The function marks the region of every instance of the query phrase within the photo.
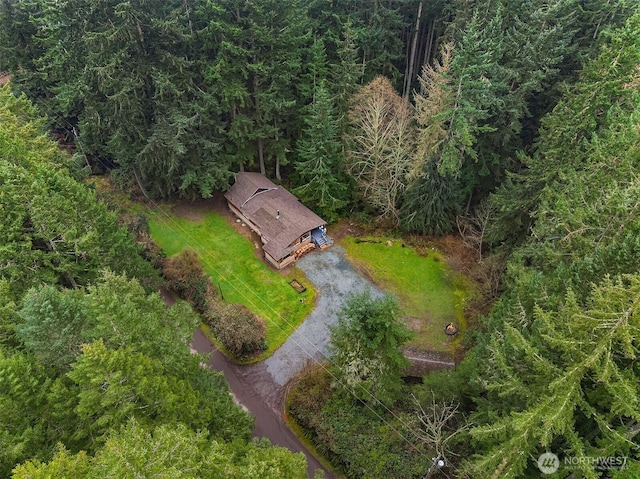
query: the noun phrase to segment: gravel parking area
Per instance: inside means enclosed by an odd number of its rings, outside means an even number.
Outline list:
[[[303,323],[275,353],[264,362],[267,370],[278,385],[283,386],[309,362],[325,359],[328,352],[328,345],[330,337],[330,326],[337,324],[339,312],[346,298],[353,293],[369,289],[375,296],[384,294],[356,271],[346,259],[344,249],[336,244],[329,249],[308,254],[298,261],[297,265],[314,285],[318,292],[316,307]]]

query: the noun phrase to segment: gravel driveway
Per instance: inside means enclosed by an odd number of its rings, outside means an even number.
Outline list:
[[[315,309],[289,338],[273,355],[263,362],[245,366],[234,364],[216,350],[209,364],[215,369],[223,372],[237,400],[256,417],[254,433],[255,437],[267,437],[274,444],[286,447],[295,452],[306,453],[309,477],[313,479],[316,470],[323,468],[316,459],[299,441],[284,423],[282,416],[284,385],[310,361],[325,359],[327,354],[330,335],[329,326],[337,324],[337,316],[345,300],[350,294],[368,289],[375,295],[382,295],[381,291],[357,273],[346,259],[344,249],[334,244],[330,249],[308,254],[298,261],[297,265],[317,289],[318,295]],[[193,349],[205,353],[212,351],[213,347],[203,333],[199,330],[194,334]],[[325,471],[325,478],[333,478],[331,474]]]
[[[355,271],[345,257],[345,251],[337,244],[326,250],[315,252],[306,255],[297,262],[297,266],[303,271],[318,291],[318,297],[315,309],[289,338],[264,364],[276,383],[283,386],[310,361],[321,360],[328,354],[328,345],[330,337],[330,326],[337,324],[339,312],[346,298],[353,293],[369,289],[375,295],[382,295],[381,291]]]

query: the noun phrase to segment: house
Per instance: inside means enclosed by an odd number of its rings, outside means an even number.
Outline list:
[[[282,269],[299,258],[305,253],[317,247],[324,249],[332,242],[326,235],[326,222],[306,207],[292,194],[284,188],[275,184],[259,173],[241,172],[236,174],[234,185],[225,194],[230,210],[260,236],[266,261],[278,269]]]

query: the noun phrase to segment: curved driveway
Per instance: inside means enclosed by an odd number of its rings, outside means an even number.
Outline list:
[[[233,363],[213,347],[199,328],[195,333],[192,344],[193,349],[199,352],[213,354],[208,364],[214,369],[223,372],[237,401],[255,416],[254,436],[268,438],[273,444],[286,447],[294,452],[303,452],[307,458],[309,476],[313,478],[314,470],[323,468],[315,457],[307,450],[287,427],[282,417],[285,386],[307,363],[326,360],[330,335],[330,327],[338,323],[338,314],[347,297],[354,293],[369,289],[375,296],[383,294],[356,271],[346,259],[344,249],[336,245],[327,250],[308,254],[298,261],[297,265],[314,285],[318,293],[315,309],[279,349],[265,361],[251,365],[238,365]],[[325,471],[325,478],[330,479],[331,475]]]
[[[345,252],[342,247],[335,245],[330,249],[305,255],[297,263],[297,267],[303,271],[316,288],[319,296],[314,310],[279,349],[263,363],[277,385],[283,386],[303,368],[307,362],[322,360],[327,358],[330,335],[330,327],[338,323],[338,314],[346,298],[353,293],[370,289],[375,296],[383,294],[358,273],[354,269],[345,257]]]

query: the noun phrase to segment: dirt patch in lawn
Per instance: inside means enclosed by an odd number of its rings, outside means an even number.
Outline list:
[[[176,216],[193,221],[202,221],[207,213],[214,212],[226,219],[229,224],[233,226],[235,230],[252,241],[257,250],[259,249],[260,241],[259,237],[247,226],[242,226],[242,222],[236,220],[237,218],[230,210],[222,192],[214,192],[211,198],[191,201],[187,200],[180,200],[173,206],[172,211]]]
[[[365,229],[360,225],[356,223],[352,222],[347,219],[344,219],[328,227],[328,234],[337,242],[344,238],[346,236],[356,237],[360,237],[366,234]]]
[[[418,332],[422,329],[422,325],[425,320],[424,319],[410,316],[405,319],[405,324],[409,329],[413,331]]]
[[[173,213],[177,216],[192,221],[202,221],[207,213],[214,211],[221,214],[223,209],[228,211],[224,197],[222,193],[217,192],[210,198],[190,201],[188,200],[181,200],[177,202],[172,209]]]

